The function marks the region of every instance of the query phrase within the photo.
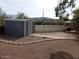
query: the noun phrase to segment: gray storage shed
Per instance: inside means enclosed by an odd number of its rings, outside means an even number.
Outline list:
[[[28,36],[28,35],[33,33],[34,31],[34,25],[32,21],[30,20],[32,19],[5,19],[5,32],[7,35],[16,36],[14,37],[19,37]]]

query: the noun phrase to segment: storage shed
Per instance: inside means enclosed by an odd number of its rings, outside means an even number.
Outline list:
[[[30,20],[32,19],[5,19],[5,32],[7,35],[16,36],[14,37],[19,37],[28,36],[28,35],[33,33],[34,31],[34,25],[32,21]]]

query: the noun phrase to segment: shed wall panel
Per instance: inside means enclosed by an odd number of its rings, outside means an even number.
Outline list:
[[[5,30],[6,34],[14,36],[16,36],[21,37],[19,36],[24,36],[24,22],[20,21],[9,21],[11,20],[5,22],[6,26],[5,24]]]
[[[24,20],[19,20],[21,19],[17,20],[19,19],[15,20],[17,19],[11,20],[10,19],[8,20],[9,19],[5,20],[5,33],[8,35],[19,37],[28,36],[28,35],[33,33],[34,31],[34,25],[32,21],[30,20],[26,20],[28,21]],[[25,34],[25,32],[26,32],[26,33]]]

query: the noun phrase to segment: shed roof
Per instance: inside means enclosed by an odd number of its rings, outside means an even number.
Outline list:
[[[28,21],[32,19],[4,19],[6,20],[17,21]]]

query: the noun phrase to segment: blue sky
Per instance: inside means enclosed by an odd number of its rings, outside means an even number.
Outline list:
[[[45,17],[56,18],[55,15],[55,11],[54,10],[58,2],[58,0],[0,0],[0,6],[3,10],[7,12],[7,14],[17,14],[18,12],[22,12],[26,14],[27,16],[32,17],[42,17],[42,11],[44,7],[44,15]],[[79,4],[78,2],[77,4]],[[77,7],[78,7],[78,6],[77,5]]]

